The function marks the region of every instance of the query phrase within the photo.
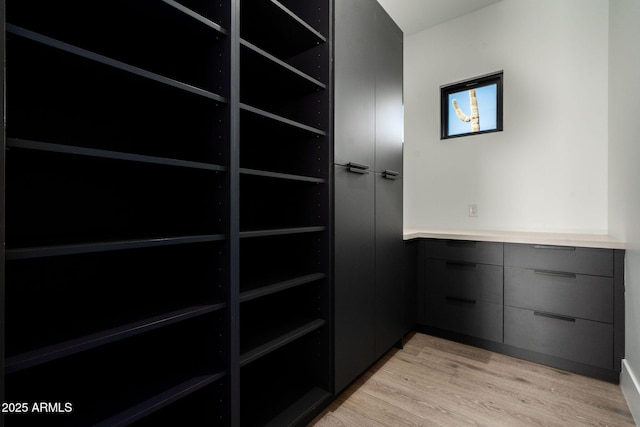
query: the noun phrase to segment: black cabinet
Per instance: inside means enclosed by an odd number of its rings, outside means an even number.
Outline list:
[[[620,308],[615,306],[614,250],[606,249],[559,246],[508,244],[505,249],[505,344],[605,369],[614,370],[614,357],[616,345],[614,331],[616,327],[615,312]]]
[[[417,322],[429,332],[460,340],[518,357],[614,382],[618,382],[624,350],[624,250],[590,247],[436,239],[420,239],[421,249],[412,248],[411,255],[419,257],[417,277],[419,298],[425,299],[417,314]]]
[[[402,148],[402,33],[377,2],[369,0],[335,2],[335,142],[334,148],[335,206],[335,392],[340,391],[401,339],[402,335]]]
[[[402,215],[402,180],[395,177],[387,177],[382,174],[375,174],[375,264],[375,320],[374,325],[375,339],[374,354],[375,360],[383,355],[402,337],[402,320],[401,309],[402,287],[402,256],[403,252],[402,229],[403,220]]]
[[[374,361],[375,331],[375,298],[373,288],[375,277],[375,213],[374,173],[354,173],[341,166],[335,166],[335,173],[335,284],[334,288],[335,336],[335,368],[336,390],[340,390],[365,370]]]
[[[72,414],[5,416],[6,425],[117,425],[198,424],[227,426],[302,425],[332,397],[332,169],[331,0],[294,1],[290,0],[201,2],[189,0],[95,1],[3,0],[3,44],[3,113],[2,171],[2,290],[4,401],[70,402]]]
[[[503,290],[502,243],[446,240],[425,240],[424,278],[426,312],[424,316],[425,322],[430,326],[476,338],[499,342],[503,341]]]
[[[334,86],[335,119],[334,124],[335,145],[334,150],[334,164],[346,165],[351,162],[366,166],[370,169],[374,169],[376,136],[376,36],[378,27],[375,22],[376,16],[376,6],[372,0],[336,0],[334,7],[334,29],[335,33],[334,54],[335,71]]]

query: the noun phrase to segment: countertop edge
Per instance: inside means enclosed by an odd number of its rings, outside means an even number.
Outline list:
[[[560,233],[528,232],[495,231],[487,230],[428,230],[411,229],[403,231],[403,238],[405,241],[424,238],[455,240],[466,240],[511,243],[569,246],[610,249],[626,249],[626,243],[607,235],[601,234],[582,234]]]

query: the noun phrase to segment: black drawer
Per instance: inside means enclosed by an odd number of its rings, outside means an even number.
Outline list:
[[[580,319],[567,320],[555,316],[529,310],[505,306],[504,311],[504,343],[512,346],[577,362],[607,369],[613,369],[613,325],[604,323]]]
[[[455,297],[475,301],[481,301],[503,304],[503,270],[502,266],[430,259],[426,259],[426,290],[428,294],[444,297]]]
[[[519,267],[564,272],[613,277],[613,250],[605,249],[559,246],[512,244],[505,244],[504,251],[504,262],[505,266]]]
[[[503,306],[499,304],[486,303],[477,301],[473,302],[467,300],[440,296],[427,295],[427,306],[426,321],[428,325],[454,332],[492,341],[502,342],[503,334],[502,326],[503,320]]]
[[[506,267],[504,271],[504,304],[511,306],[559,314],[567,316],[612,323],[613,319],[613,279],[608,277],[583,275],[570,273],[560,273],[527,269]]]
[[[441,259],[445,260],[498,265],[503,265],[503,243],[495,242],[483,242],[456,240],[427,239],[425,242],[425,254],[427,258]]]

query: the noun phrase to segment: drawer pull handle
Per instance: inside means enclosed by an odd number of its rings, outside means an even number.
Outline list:
[[[371,168],[367,165],[353,162],[349,162],[346,166],[347,166],[349,172],[357,173],[362,174],[369,174],[368,169]]]
[[[460,268],[465,268],[472,269],[477,267],[477,264],[468,262],[447,261],[446,263],[447,267]]]
[[[533,245],[534,249],[539,249],[558,250],[575,251],[576,249],[575,247],[569,246],[565,246],[545,245]]]
[[[393,180],[398,180],[400,179],[399,172],[394,171],[390,170],[386,170],[382,173],[382,177],[386,179]]]
[[[447,296],[446,297],[447,302],[457,303],[472,304],[476,304],[476,300],[463,298]]]
[[[537,274],[551,276],[566,278],[576,279],[577,275],[573,273],[558,272],[554,271],[539,270],[535,270],[533,271]]]
[[[545,317],[553,319],[571,322],[575,322],[576,318],[554,314],[536,311],[534,311],[534,315],[542,317]]]

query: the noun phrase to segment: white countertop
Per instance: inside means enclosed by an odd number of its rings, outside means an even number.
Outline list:
[[[405,229],[403,233],[404,240],[408,240],[420,238],[428,238],[458,240],[491,241],[495,242],[552,245],[584,247],[615,249],[625,249],[625,243],[610,236],[598,234],[581,234],[503,231],[481,230],[454,230],[432,229]]]

